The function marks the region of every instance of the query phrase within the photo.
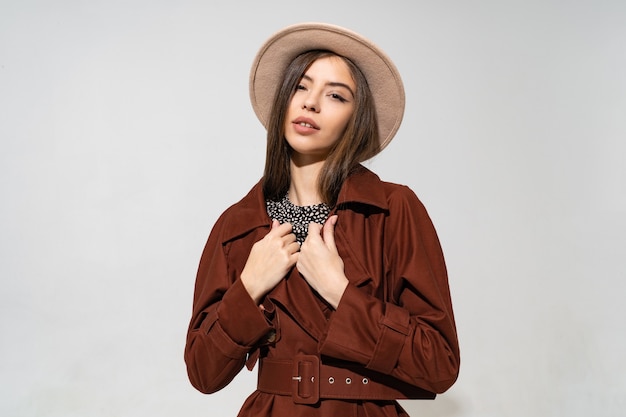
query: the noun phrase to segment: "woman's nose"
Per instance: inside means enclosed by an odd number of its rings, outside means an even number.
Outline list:
[[[305,99],[303,103],[303,109],[304,109],[315,112],[319,112],[319,105],[318,101],[314,96],[313,94],[309,94]]]

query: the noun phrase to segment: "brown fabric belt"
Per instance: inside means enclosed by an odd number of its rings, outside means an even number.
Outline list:
[[[321,399],[385,400],[404,399],[435,399],[435,394],[403,382],[390,376],[370,371],[362,367],[339,367],[320,363],[320,359],[314,355],[297,355],[294,360],[272,360],[264,358],[259,361],[258,382],[257,387],[259,391],[277,395],[292,395],[294,403],[315,404]]]

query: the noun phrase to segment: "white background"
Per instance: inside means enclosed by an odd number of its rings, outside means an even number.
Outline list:
[[[261,175],[264,156],[264,130],[252,112],[247,96],[248,68],[258,48],[269,35],[286,25],[303,21],[324,21],[349,27],[373,39],[394,59],[406,83],[407,105],[403,126],[391,145],[369,165],[384,179],[409,185],[424,201],[437,227],[447,259],[462,353],[462,369],[457,385],[433,402],[402,402],[412,416],[466,417],[505,416],[623,416],[626,405],[626,266],[626,2],[589,0],[320,1],[86,1],[0,0],[0,416],[233,416],[255,385],[255,373],[243,371],[229,387],[209,397],[195,391],[188,382],[183,360],[184,340],[191,307],[194,276],[202,247],[218,214],[245,194]]]

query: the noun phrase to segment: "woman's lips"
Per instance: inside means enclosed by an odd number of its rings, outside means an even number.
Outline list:
[[[301,134],[312,134],[318,131],[319,127],[312,119],[300,117],[292,121],[295,131]]]

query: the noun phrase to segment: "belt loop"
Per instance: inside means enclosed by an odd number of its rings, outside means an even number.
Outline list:
[[[294,359],[291,381],[292,391],[292,396],[294,403],[305,404],[316,404],[319,400],[320,374],[320,361],[318,357],[314,355],[297,355]]]

